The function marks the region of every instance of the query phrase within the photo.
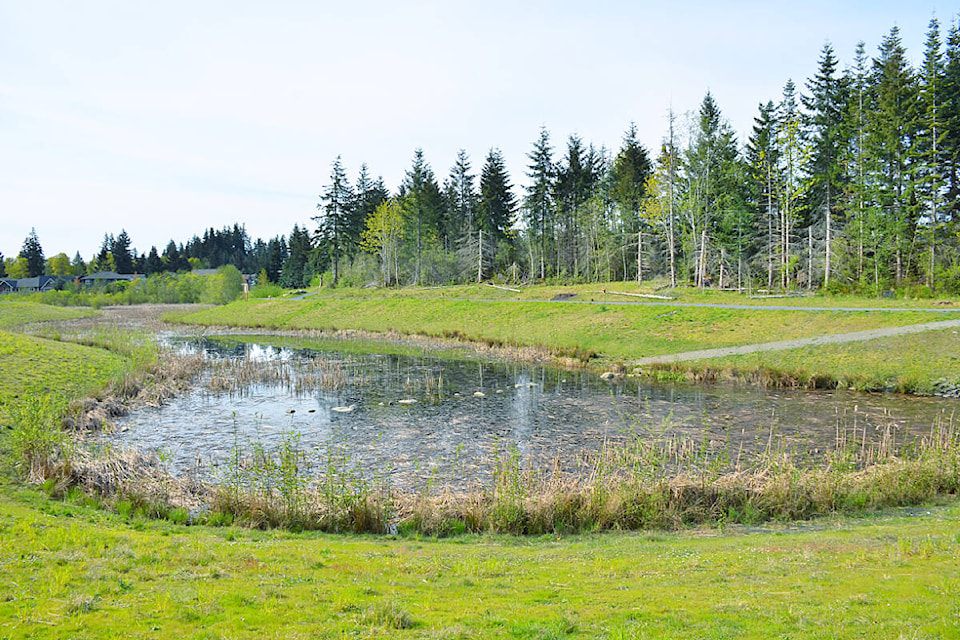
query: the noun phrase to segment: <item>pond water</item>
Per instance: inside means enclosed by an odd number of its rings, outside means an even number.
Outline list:
[[[846,392],[767,390],[748,386],[639,383],[633,379],[604,380],[592,373],[483,358],[468,352],[394,355],[331,349],[275,347],[231,338],[176,341],[181,350],[203,352],[209,364],[207,378],[192,390],[160,408],[144,408],[118,420],[116,431],[102,437],[112,445],[159,453],[173,471],[215,479],[238,449],[249,453],[256,445],[271,451],[296,437],[297,445],[319,462],[334,448],[348,452],[352,464],[408,490],[435,481],[454,487],[489,478],[492,455],[515,446],[527,466],[556,464],[569,471],[605,446],[628,445],[637,439],[666,438],[697,443],[735,462],[771,446],[815,456],[836,447],[839,440],[860,447],[883,440],[903,443],[930,432],[935,425],[951,422],[960,400]]]

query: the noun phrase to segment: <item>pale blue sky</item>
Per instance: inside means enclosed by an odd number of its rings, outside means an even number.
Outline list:
[[[573,132],[595,145],[616,149],[630,121],[636,122],[642,142],[654,152],[665,132],[668,107],[679,114],[696,109],[708,88],[743,141],[760,101],[776,100],[789,77],[800,85],[814,73],[823,43],[831,41],[843,66],[850,64],[857,41],[864,40],[871,56],[891,27],[897,24],[912,60],[919,62],[928,22],[936,14],[944,33],[956,16],[934,2],[663,2],[380,2],[102,1],[0,0],[0,253],[15,257],[31,227],[35,227],[47,256],[80,250],[86,259],[98,248],[104,233],[126,229],[140,252],[239,221],[254,238],[288,233],[295,223],[309,223],[334,158],[341,154],[353,182],[362,161],[394,190],[419,146],[442,182],[461,147],[467,151],[478,175],[489,147],[502,148],[514,185],[524,184],[528,150],[546,125],[558,151]]]

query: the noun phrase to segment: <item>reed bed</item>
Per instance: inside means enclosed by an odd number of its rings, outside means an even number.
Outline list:
[[[834,513],[848,514],[923,503],[957,494],[960,489],[960,428],[947,420],[913,442],[896,444],[895,433],[867,445],[851,433],[838,435],[836,446],[815,462],[775,445],[750,458],[733,461],[725,454],[683,437],[640,440],[629,446],[608,447],[594,454],[584,454],[577,470],[564,469],[559,460],[531,469],[516,447],[505,445],[486,460],[491,479],[458,492],[441,482],[431,482],[420,491],[398,491],[386,476],[366,474],[343,443],[332,443],[313,457],[300,448],[297,434],[287,434],[280,446],[269,450],[258,443],[238,444],[215,484],[169,476],[162,463],[130,452],[73,455],[36,467],[50,491],[67,492],[74,486],[108,504],[134,505],[145,513],[164,514],[189,507],[190,521],[211,524],[236,523],[258,528],[312,529],[335,532],[399,533],[442,536],[473,532],[493,532],[527,535],[642,529],[675,529],[693,526],[757,525],[769,521],[799,521]]]

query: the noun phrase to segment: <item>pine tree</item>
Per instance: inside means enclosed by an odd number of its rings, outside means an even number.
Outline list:
[[[843,109],[845,99],[842,79],[836,75],[837,61],[832,47],[828,42],[822,49],[817,74],[806,83],[809,96],[803,96],[802,101],[807,112],[805,123],[812,147],[810,167],[810,207],[822,222],[825,236],[824,249],[824,269],[823,286],[829,286],[832,269],[832,244],[836,217],[839,210],[839,195],[844,189],[843,172],[840,160],[842,139]]]
[[[897,27],[893,27],[881,44],[878,57],[873,61],[871,82],[875,98],[875,111],[867,126],[867,152],[875,164],[877,170],[872,196],[873,204],[881,215],[887,250],[894,256],[894,279],[897,284],[901,283],[910,267],[908,250],[916,228],[917,214],[914,189],[915,185],[911,179],[911,145],[916,138],[917,126],[917,85],[915,75],[907,59]]]
[[[918,197],[924,202],[922,217],[927,220],[929,260],[927,271],[927,285],[935,290],[935,280],[939,226],[943,207],[941,203],[943,187],[944,165],[943,143],[945,131],[944,118],[944,65],[938,20],[932,18],[928,27],[923,66],[920,73],[917,152],[917,166],[916,170]]]
[[[746,153],[747,191],[749,200],[765,221],[766,233],[766,254],[767,288],[772,290],[777,269],[777,239],[779,235],[779,216],[777,200],[779,193],[779,152],[777,144],[777,131],[776,108],[773,101],[759,105],[759,115],[755,117],[752,134],[749,138]]]
[[[316,205],[322,214],[313,218],[318,224],[317,233],[320,247],[330,259],[333,267],[334,283],[338,283],[340,260],[349,253],[352,243],[351,239],[352,207],[355,203],[355,198],[348,181],[339,155],[332,165],[329,185],[321,196],[321,202]]]
[[[469,237],[478,229],[477,218],[477,207],[479,198],[475,188],[475,176],[471,174],[471,163],[464,149],[459,149],[457,159],[444,185],[444,203],[448,213],[450,224],[446,234],[460,242]]]
[[[147,275],[152,275],[162,272],[164,267],[162,259],[161,259],[155,246],[152,246],[144,261],[143,272]]]
[[[942,218],[944,223],[960,221],[960,27],[954,22],[948,33],[944,69],[943,92],[943,108],[944,134],[942,144],[943,160],[945,164],[943,171],[946,188]]]
[[[414,242],[414,284],[423,283],[423,266],[422,261],[424,250],[432,246],[439,236],[442,207],[442,196],[432,169],[424,158],[422,149],[418,148],[415,152],[412,168],[406,172],[404,181],[401,186],[402,206],[404,216],[410,225],[410,233],[406,235]]]
[[[629,248],[636,246],[637,281],[642,281],[643,260],[641,219],[639,213],[646,182],[651,173],[651,163],[647,152],[637,139],[637,130],[635,124],[631,123],[625,135],[621,147],[610,171],[611,196],[619,211],[621,236],[620,245],[623,264],[623,277],[627,277],[627,266],[628,256],[631,252]],[[630,239],[634,234],[637,238],[636,245]]]
[[[71,262],[71,270],[70,275],[76,277],[83,277],[86,273],[86,264],[78,250]]]
[[[525,221],[527,230],[531,278],[545,278],[548,260],[548,252],[554,247],[554,236],[553,231],[555,224],[553,217],[555,185],[557,173],[552,157],[553,153],[547,129],[543,127],[533,149],[527,156],[530,162],[526,176],[530,179],[524,200]]]
[[[34,277],[43,275],[45,264],[45,260],[43,250],[36,233],[35,229],[31,227],[31,231],[25,239],[20,252],[19,257],[24,259],[26,264],[26,277]]]
[[[511,262],[512,244],[508,232],[514,221],[517,208],[516,198],[514,194],[501,152],[497,149],[491,149],[485,161],[480,180],[480,197],[477,209],[477,226],[486,236],[495,255],[498,251],[505,254],[504,262]],[[500,267],[506,267],[506,264],[501,264]],[[480,268],[481,276],[484,269]]]
[[[109,251],[113,258],[113,265],[115,272],[123,274],[130,274],[134,272],[133,257],[131,253],[131,241],[129,236],[125,230],[122,230],[120,234],[113,240]]]
[[[281,270],[280,283],[283,287],[294,288],[307,286],[312,275],[309,268],[311,253],[313,248],[310,235],[306,228],[295,224],[290,234],[287,246],[287,253]]]

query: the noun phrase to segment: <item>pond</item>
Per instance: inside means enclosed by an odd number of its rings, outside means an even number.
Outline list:
[[[774,390],[732,385],[652,384],[629,378],[605,380],[593,373],[492,359],[467,352],[365,353],[345,344],[314,347],[269,346],[267,337],[176,339],[177,349],[204,353],[208,374],[195,388],[160,408],[144,408],[118,420],[115,432],[102,436],[111,445],[158,453],[174,473],[195,473],[208,480],[220,476],[226,462],[259,446],[270,451],[293,441],[318,465],[332,450],[346,451],[352,464],[400,488],[415,489],[432,482],[460,488],[489,478],[492,456],[507,450],[519,452],[525,466],[557,465],[572,472],[603,447],[628,446],[638,439],[669,438],[721,454],[731,464],[772,447],[814,457],[841,446],[860,447],[907,442],[953,420],[958,400],[847,392]]]

